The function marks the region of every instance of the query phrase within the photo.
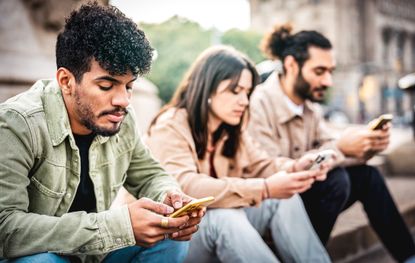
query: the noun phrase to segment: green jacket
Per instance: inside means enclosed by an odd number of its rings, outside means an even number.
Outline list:
[[[80,155],[71,131],[69,120],[59,86],[55,80],[39,80],[31,89],[0,104],[0,258],[17,257],[47,251],[60,254],[81,255],[84,260],[94,261],[113,250],[135,245],[135,241],[130,220],[127,205],[108,210],[120,187],[124,186],[129,192],[138,198],[147,197],[156,201],[162,201],[167,190],[180,189],[175,180],[162,169],[158,162],[154,160],[142,142],[135,124],[133,112],[130,108],[119,133],[110,137],[96,136],[89,150],[89,173],[94,185],[97,213],[75,212],[68,213],[80,180]],[[98,255],[91,258],[85,255]]]

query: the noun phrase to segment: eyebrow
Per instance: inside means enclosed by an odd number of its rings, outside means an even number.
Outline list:
[[[337,68],[335,67],[330,67],[332,68],[328,67],[322,66],[318,66],[313,69],[314,70],[324,70],[333,71]]]
[[[110,76],[102,76],[94,79],[97,81],[108,81],[118,84],[122,83],[120,81]],[[131,81],[127,82],[130,83],[136,80],[137,78],[138,77],[134,77]]]

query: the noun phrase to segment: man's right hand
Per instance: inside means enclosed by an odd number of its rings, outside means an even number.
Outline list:
[[[142,198],[130,203],[128,206],[131,221],[136,242],[137,245],[144,247],[150,247],[162,240],[168,235],[179,231],[188,224],[189,219],[188,215],[176,218],[165,217],[164,215],[171,214],[174,210],[173,208],[162,203],[158,203],[146,198]],[[168,224],[163,227],[161,226],[163,220]]]
[[[319,170],[315,171],[305,171],[290,173],[283,172],[279,172],[265,179],[265,182],[268,188],[269,195],[268,198],[277,198],[281,199],[288,198],[292,197],[294,194],[301,193],[309,189],[315,180],[315,177],[319,175]]]
[[[384,129],[378,130],[371,130],[363,128],[351,128],[347,129],[337,141],[337,147],[347,156],[354,157],[360,159],[367,159],[367,153],[371,151],[375,153],[382,151],[388,146],[389,142],[390,132],[390,125],[385,125]]]

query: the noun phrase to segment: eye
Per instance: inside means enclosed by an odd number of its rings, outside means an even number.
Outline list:
[[[325,71],[322,69],[316,69],[315,72],[315,74],[319,76],[323,75]]]
[[[129,92],[132,92],[133,91],[133,87],[131,86],[126,86],[126,90]]]
[[[112,85],[110,86],[106,86],[98,85],[101,90],[105,91],[109,91],[113,86]]]

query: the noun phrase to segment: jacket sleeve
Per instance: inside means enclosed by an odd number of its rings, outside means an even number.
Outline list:
[[[34,126],[28,125],[26,118],[13,110],[0,110],[0,143],[2,150],[0,158],[0,257],[7,258],[18,257],[43,252],[53,252],[61,254],[81,254],[94,255],[103,254],[110,251],[135,244],[127,206],[123,206],[115,209],[98,213],[72,212],[59,217],[34,213],[29,210],[31,200],[28,193],[27,188],[30,183],[29,174],[36,160],[35,151]],[[41,189],[46,194],[50,194],[47,189]]]
[[[244,170],[246,174],[245,176],[252,177],[261,177],[265,178],[270,176],[280,171],[284,171],[291,172],[294,164],[294,160],[290,158],[282,157],[271,157],[267,152],[262,149],[260,144],[251,137],[247,132],[243,132],[242,137],[242,147],[245,149],[242,149],[241,154],[245,154],[248,155],[244,158],[240,158],[248,161]]]
[[[167,192],[173,190],[181,192],[180,188],[176,180],[162,168],[159,162],[154,159],[146,145],[144,145],[137,131],[136,132],[137,142],[135,147],[127,174],[128,175],[124,187],[131,193],[138,198],[147,197],[158,202],[163,202]]]
[[[281,140],[277,137],[276,128],[272,125],[275,120],[271,120],[272,114],[267,106],[267,104],[264,100],[263,95],[259,93],[254,93],[251,98],[250,107],[250,116],[248,126],[248,131],[251,136],[259,143],[260,147],[267,152],[269,156],[277,156],[280,154],[278,141]]]
[[[206,174],[199,172],[197,166],[198,161],[191,144],[187,141],[181,130],[179,131],[172,122],[165,122],[152,127],[150,136],[145,141],[155,156],[169,173],[173,174],[186,194],[196,198],[200,198],[208,196],[215,196],[215,201],[209,207],[223,208],[244,207],[254,205],[258,205],[262,200],[262,191],[264,186],[264,182],[262,178],[248,178],[248,179],[232,177],[218,178],[214,178]]]

